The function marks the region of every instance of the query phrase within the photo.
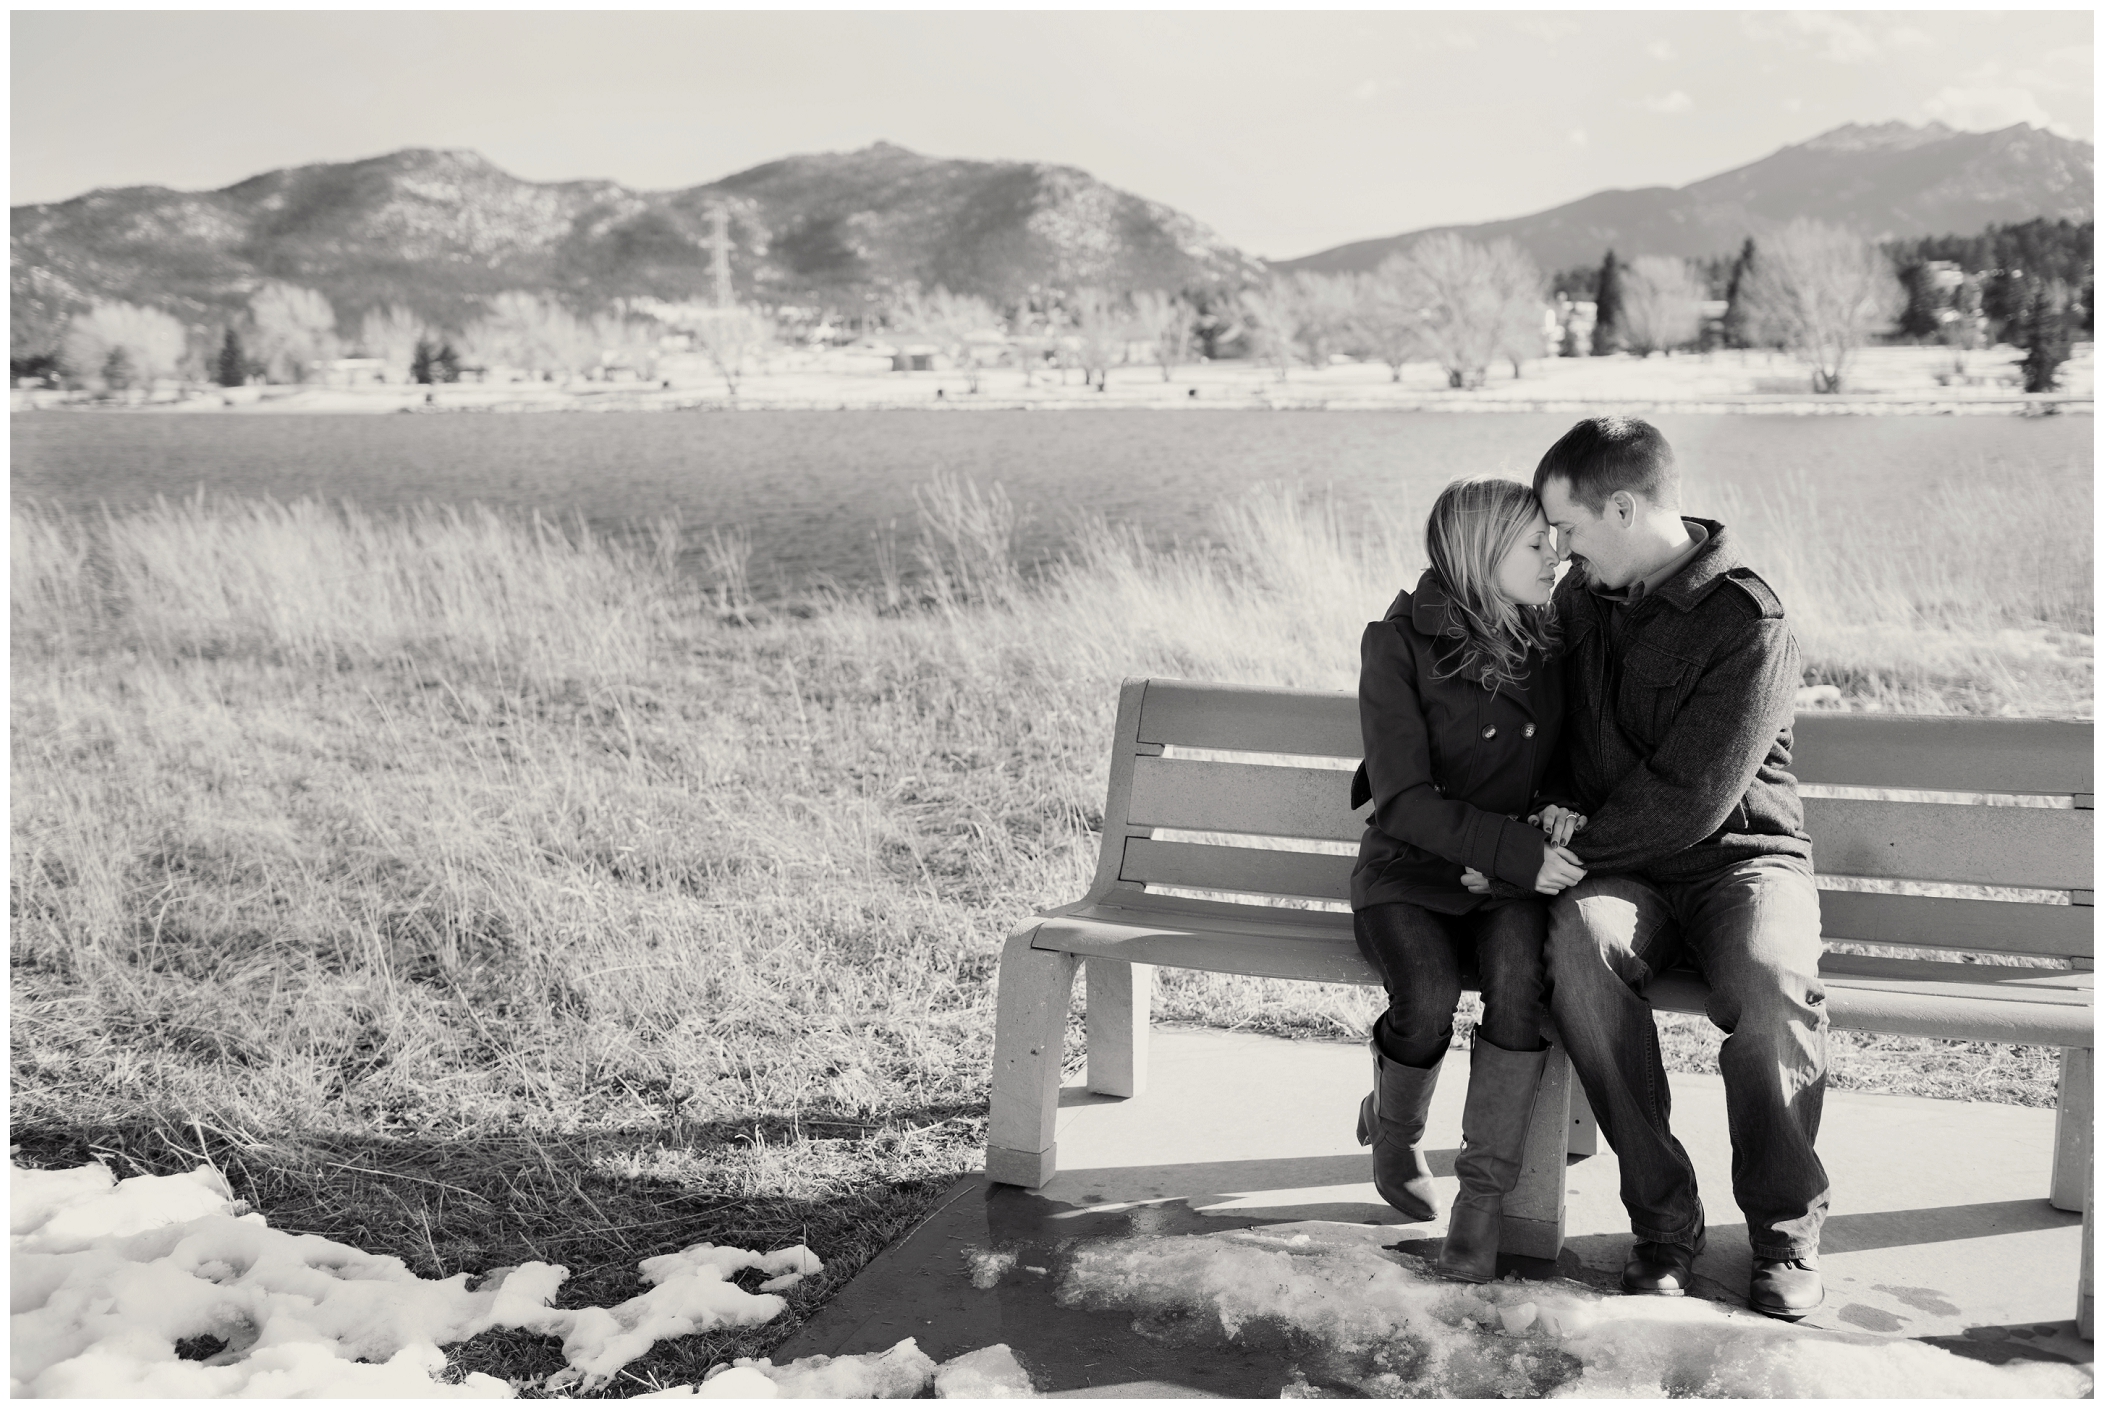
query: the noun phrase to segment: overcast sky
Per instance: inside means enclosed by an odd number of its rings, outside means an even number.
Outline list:
[[[1687,184],[1846,122],[1929,121],[1985,130],[2024,120],[2093,141],[2093,20],[2089,12],[1923,12],[911,13],[83,13],[14,11],[12,18],[12,202],[51,202],[109,185],[215,188],[275,167],[370,156],[409,146],[471,148],[528,180],[607,177],[641,189],[693,186],[790,153],[856,149],[880,138],[935,155],[1066,163],[1193,215],[1250,252],[1277,258],[1426,226],[1522,215],[1608,187]]]

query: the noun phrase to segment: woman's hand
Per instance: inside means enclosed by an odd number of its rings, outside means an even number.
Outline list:
[[[1550,844],[1555,847],[1566,847],[1572,836],[1585,828],[1588,818],[1560,805],[1551,804],[1543,808],[1539,814],[1529,818],[1530,823],[1539,826],[1548,836]]]
[[[1490,891],[1490,884],[1484,874],[1472,868],[1463,868],[1462,881],[1464,888],[1475,894],[1488,895]]]
[[[1539,894],[1554,895],[1584,879],[1587,872],[1576,856],[1560,845],[1551,845],[1546,851],[1542,865],[1535,879],[1535,889]]]

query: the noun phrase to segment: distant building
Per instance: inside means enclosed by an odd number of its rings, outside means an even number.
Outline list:
[[[309,365],[323,386],[341,388],[382,384],[387,381],[387,365],[384,359],[350,357],[318,360]]]

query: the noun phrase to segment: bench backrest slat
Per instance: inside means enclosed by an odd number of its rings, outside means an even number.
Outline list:
[[[1813,840],[1815,866],[1825,874],[1878,878],[2072,890],[2089,888],[2093,859],[2094,813],[2086,810],[1974,806],[1813,797],[1803,799],[1807,829]]]
[[[1798,716],[1796,768],[1803,783],[1925,792],[2077,796],[2076,807],[2008,807],[1914,800],[1806,797],[1806,818],[1822,876],[2068,891],[2077,905],[2054,905],[1824,889],[1821,900],[1828,938],[1966,951],[2065,957],[2086,968],[2093,958],[2093,818],[2084,796],[2093,787],[2088,722],[1936,718],[1809,713]],[[1289,763],[1294,758],[1356,759],[1360,749],[1357,701],[1351,694],[1136,679],[1124,690],[1094,899],[1155,888],[1335,901],[1347,899],[1352,856],[1155,837],[1157,831],[1347,843],[1358,841],[1367,813],[1348,809],[1349,771]],[[1278,756],[1277,764],[1163,756],[1165,748]]]
[[[1181,681],[1148,681],[1138,738],[1143,742],[1214,750],[1357,758],[1364,750],[1356,695],[1338,693],[1240,687]]]
[[[1340,770],[1246,765],[1237,763],[1140,757],[1135,760],[1128,816],[1135,825],[1197,831],[1222,831],[1286,838],[1356,842],[1365,830],[1364,812],[1348,808],[1351,774]]]
[[[1974,952],[2076,958],[2094,958],[2094,910],[2081,906],[1917,896],[1828,889],[1820,893],[1822,928],[1827,939]]]
[[[1795,720],[1793,768],[1800,782],[1873,788],[1992,793],[2064,795],[2093,793],[2093,727],[2086,722],[2062,720],[2003,720],[1807,712]]]
[[[1160,886],[1347,902],[1353,856],[1166,841],[1136,838],[1127,842],[1121,878]]]

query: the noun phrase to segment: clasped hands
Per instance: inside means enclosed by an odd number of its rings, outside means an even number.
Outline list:
[[[1547,834],[1549,842],[1542,865],[1534,881],[1535,892],[1544,895],[1554,895],[1583,879],[1587,872],[1578,857],[1566,848],[1570,838],[1585,827],[1588,819],[1572,810],[1552,804],[1526,819],[1529,825],[1537,826]],[[1472,868],[1465,868],[1462,877],[1465,888],[1476,894],[1490,894],[1490,882],[1482,873]]]

